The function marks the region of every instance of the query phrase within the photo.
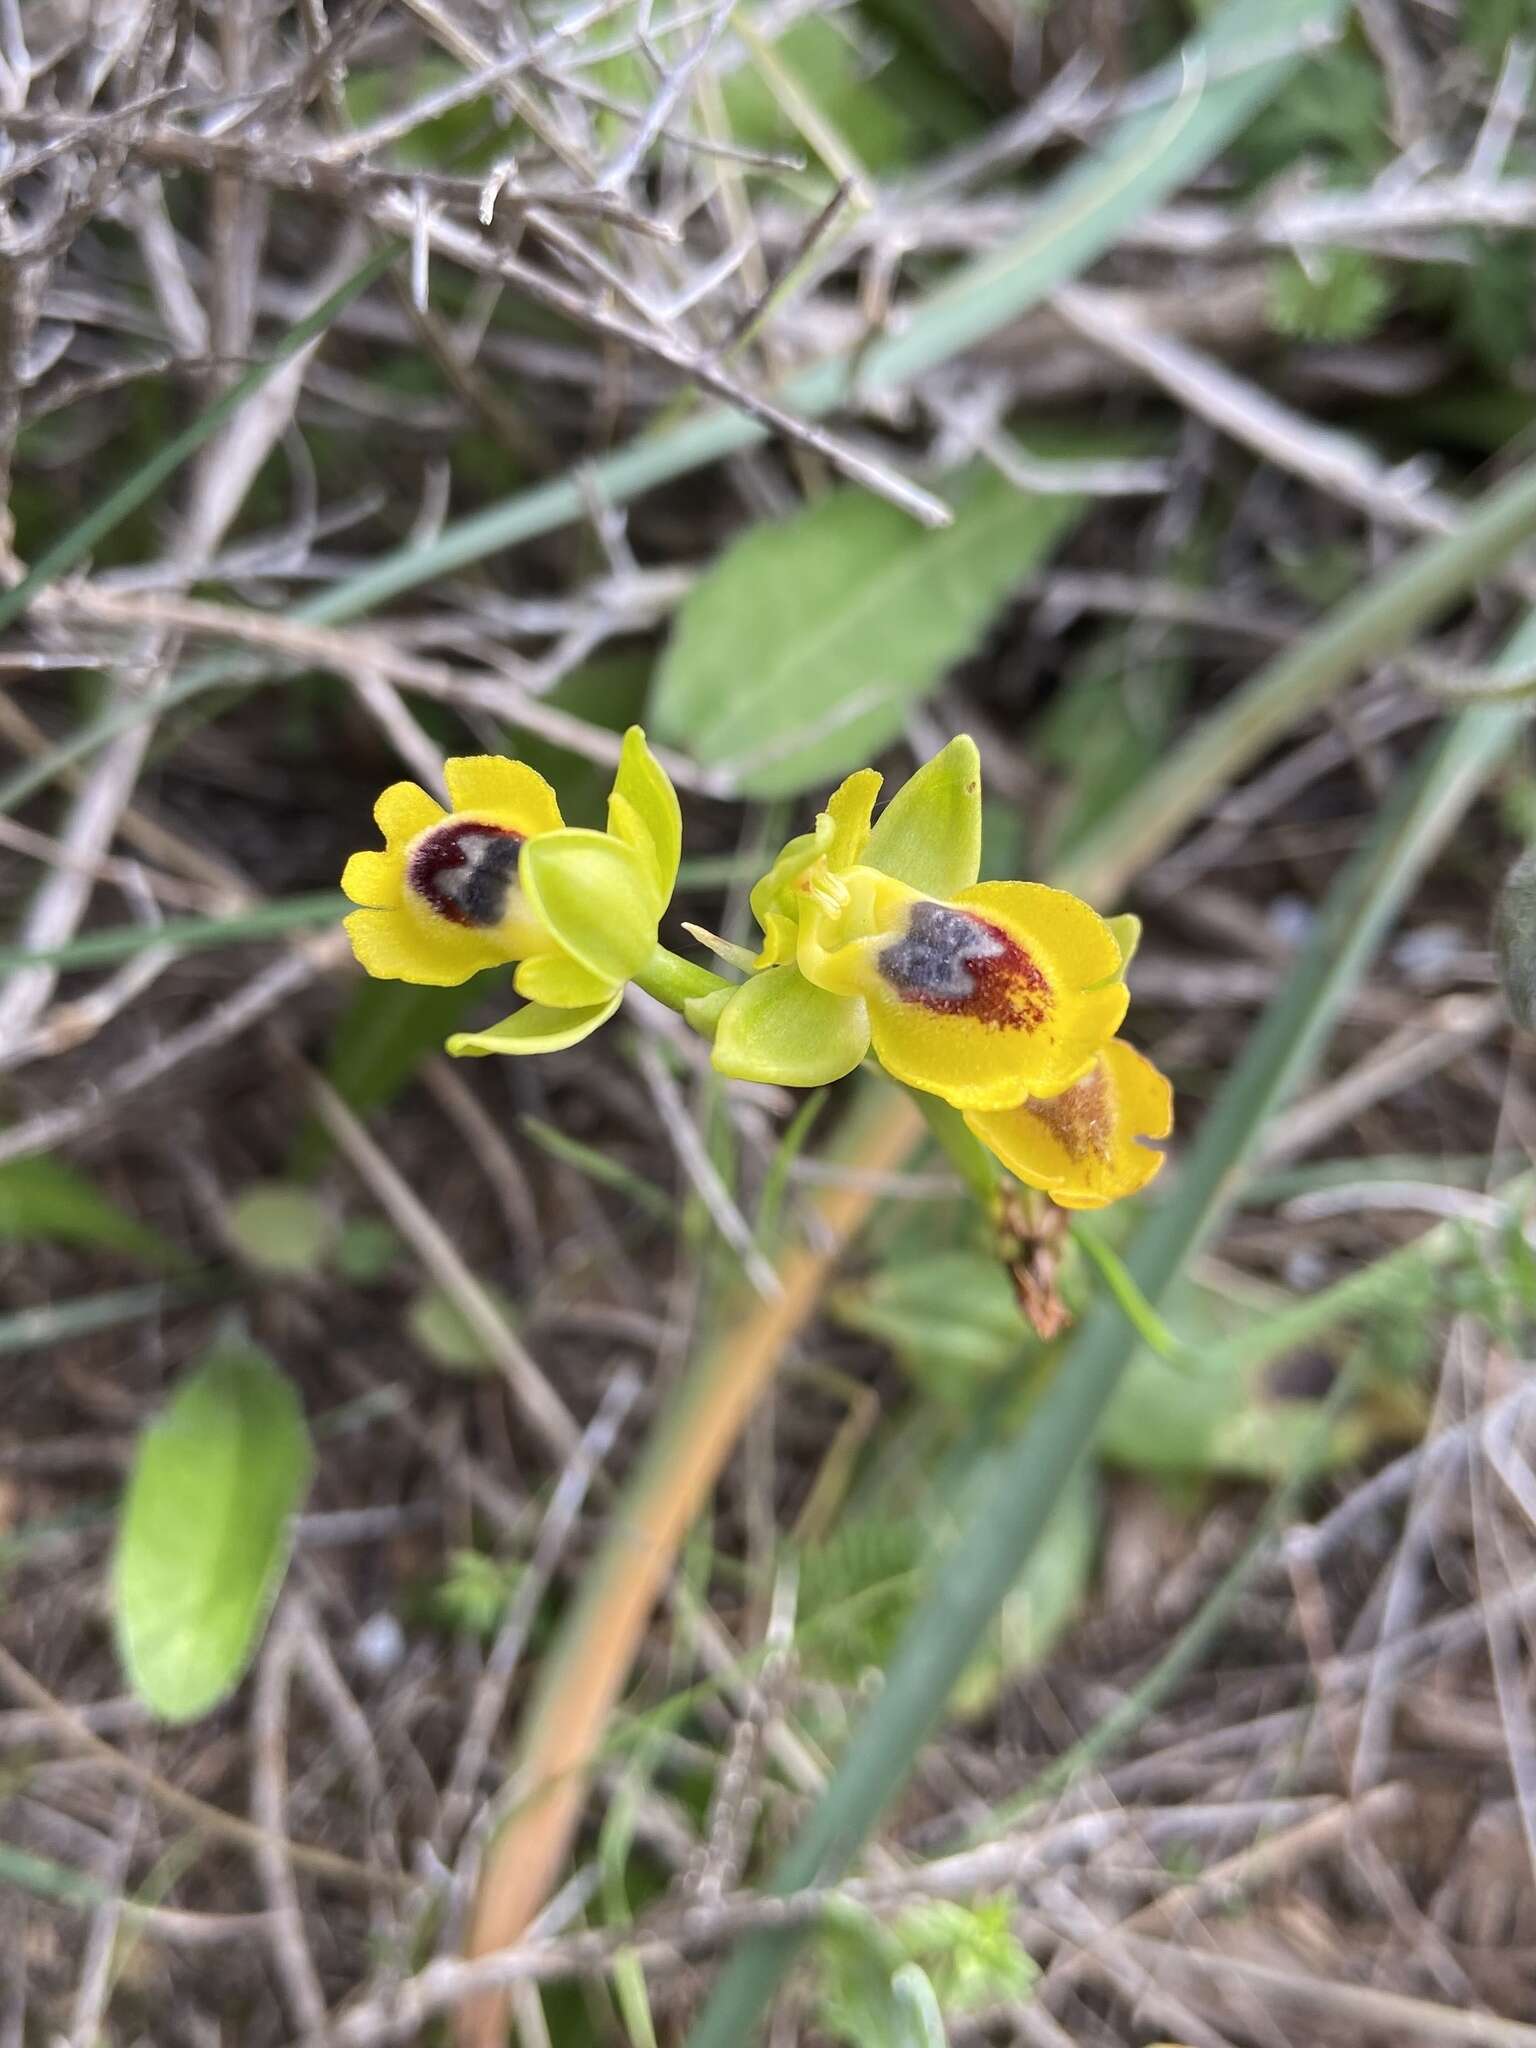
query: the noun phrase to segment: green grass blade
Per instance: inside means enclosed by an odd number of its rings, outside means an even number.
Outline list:
[[[1063,175],[1046,195],[1029,230],[1009,247],[963,267],[912,314],[904,330],[867,350],[814,366],[788,382],[781,398],[807,416],[823,416],[861,389],[888,389],[914,378],[1015,319],[1114,244],[1129,223],[1158,204],[1218,154],[1299,64],[1310,41],[1331,35],[1344,11],[1341,0],[1228,0],[1178,55],[1186,88],[1170,105],[1128,118],[1100,152]],[[584,466],[580,474],[550,480],[448,526],[426,546],[407,545],[294,608],[293,617],[310,624],[339,624],[355,619],[395,596],[588,516],[593,497],[620,506],[654,487],[765,440],[768,429],[740,411],[711,410]],[[149,710],[132,704],[110,710],[0,786],[0,811],[8,811],[69,763],[87,755]],[[158,699],[157,712],[233,675],[228,660],[205,663]]]
[[[278,900],[249,911],[221,917],[171,919],[157,925],[122,926],[89,933],[59,947],[34,951],[16,947],[0,947],[0,974],[36,964],[69,969],[110,963],[159,946],[172,946],[180,952],[275,937],[300,928],[329,924],[344,914],[350,906],[338,891],[330,890]]]
[[[158,1313],[177,1301],[196,1299],[213,1291],[212,1281],[206,1286],[191,1283],[173,1286],[152,1283],[51,1304],[43,1304],[0,1317],[0,1355],[37,1350]]]
[[[544,1151],[596,1182],[626,1196],[642,1214],[670,1227],[676,1223],[676,1204],[666,1190],[645,1179],[618,1160],[572,1137],[537,1117],[527,1113],[519,1118],[519,1127]]]
[[[1115,1304],[1102,1302],[1086,1320],[1022,1438],[1000,1458],[979,1508],[936,1572],[930,1591],[902,1639],[883,1688],[826,1791],[772,1876],[772,1889],[781,1893],[836,1880],[898,1789],[986,1628],[1033,1551],[1065,1482],[1091,1445],[1100,1417],[1138,1341]],[[1127,1265],[1145,1297],[1154,1304],[1215,1221],[1266,1120],[1306,1073],[1392,919],[1484,780],[1506,753],[1520,716],[1492,710],[1465,715],[1435,742],[1335,888],[1281,999],[1256,1029],[1185,1161],[1172,1197],[1139,1235]],[[729,1965],[688,2040],[688,2048],[743,2048],[795,1951],[803,1929],[749,1937]]]
[[[7,1841],[0,1841],[0,1883],[58,1903],[90,1908],[119,1903],[127,1905],[114,1890],[89,1874],[32,1854]]]
[[[22,579],[0,595],[0,631],[21,614],[43,588],[87,556],[98,543],[144,503],[291,357],[324,332],[339,313],[383,274],[399,253],[393,244],[360,267],[339,288],[280,337],[269,356],[252,366],[226,391],[46,550]]]

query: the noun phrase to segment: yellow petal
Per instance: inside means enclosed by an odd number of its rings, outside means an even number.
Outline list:
[[[1113,979],[1121,954],[1109,927],[1090,907],[1062,891],[1024,882],[976,885],[946,903],[913,894],[888,895],[880,906],[877,932],[818,961],[808,959],[804,927],[800,954],[803,970],[823,985],[863,993],[869,1007],[874,1051],[893,1076],[965,1109],[995,1110],[1058,1093],[1080,1076],[1118,1029],[1129,999],[1123,983]]]
[[[391,909],[399,902],[404,882],[404,852],[363,851],[352,855],[346,864],[341,881],[342,891],[353,904],[376,909]]]
[[[401,980],[421,985],[452,986],[460,984],[485,967],[505,962],[506,954],[480,933],[435,920],[430,926],[403,910],[365,908],[351,913],[344,921],[358,963],[374,978]]]
[[[959,892],[953,900],[1028,934],[1041,951],[1049,952],[1077,987],[1089,988],[1120,971],[1122,951],[1111,923],[1070,892],[1039,883],[1002,881],[977,884]]]
[[[419,833],[439,822],[446,815],[441,805],[423,789],[411,782],[399,782],[385,789],[374,806],[374,818],[391,851],[401,848]]]
[[[766,940],[760,964],[779,964],[793,958],[797,914],[794,883],[819,856],[815,834],[797,835],[783,847],[767,874],[761,877],[750,892],[749,904]]]
[[[561,1050],[579,1042],[601,1026],[620,1004],[622,991],[614,990],[604,1002],[578,1009],[552,1008],[532,1002],[497,1024],[479,1032],[453,1034],[447,1041],[445,1049],[452,1057],[529,1054]]]
[[[444,776],[455,811],[484,813],[526,837],[561,828],[563,822],[554,791],[542,775],[524,763],[494,755],[449,758],[444,765]]]
[[[1028,1100],[1015,1109],[989,1113],[967,1112],[966,1125],[1024,1183],[1046,1193],[1059,1207],[1096,1210],[1138,1191],[1152,1180],[1162,1167],[1164,1157],[1143,1141],[1165,1139],[1172,1130],[1172,1092],[1168,1081],[1147,1059],[1120,1040],[1112,1041],[1082,1080],[1048,1100]]]
[[[831,867],[838,869],[855,866],[870,836],[873,808],[883,782],[883,776],[874,769],[861,769],[848,776],[829,799],[818,825],[817,839]]]
[[[555,1008],[577,1008],[603,1003],[614,993],[614,984],[559,951],[537,955],[524,961],[514,976],[514,990],[528,1001]]]

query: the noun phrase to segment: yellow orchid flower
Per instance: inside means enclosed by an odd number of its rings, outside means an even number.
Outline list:
[[[514,986],[525,1007],[484,1032],[456,1034],[447,1049],[457,1054],[551,1050],[577,1042],[613,1014],[626,983],[643,971],[657,950],[657,928],[675,881],[681,845],[681,816],[671,783],[636,726],[626,733],[603,832],[565,826],[550,784],[527,764],[494,756],[459,757],[444,763],[451,811],[413,783],[401,782],[384,791],[374,809],[385,849],[352,855],[342,877],[342,890],[359,908],[344,921],[357,959],[375,977],[443,986],[457,985],[486,967],[517,962]]]
[[[344,921],[359,964],[373,977],[440,986],[458,985],[486,967],[526,957],[538,949],[544,936],[518,885],[518,858],[526,841],[564,827],[555,793],[542,776],[522,762],[487,755],[451,759],[443,766],[452,812],[412,781],[396,783],[380,794],[373,815],[386,843],[383,851],[356,852],[345,865],[341,889],[358,908]]]
[[[1099,1209],[1141,1190],[1161,1171],[1164,1156],[1147,1142],[1167,1139],[1173,1127],[1172,1091],[1169,1082],[1148,1059],[1117,1038],[1105,1047],[1086,1074],[1063,1091],[1045,1100],[1029,1098],[1014,1108],[988,1112],[966,1111],[964,1121],[972,1133],[1023,1183],[1044,1193],[1059,1207],[1080,1210]]]
[[[1060,1094],[1086,1071],[1118,1029],[1127,1005],[1121,944],[1109,922],[1065,891],[1026,882],[977,883],[980,847],[980,769],[974,742],[962,735],[920,770],[872,823],[880,775],[859,770],[834,793],[813,832],[791,842],[751,897],[765,939],[751,978],[717,1009],[714,1065],[734,1077],[811,1086],[837,1079],[858,1064],[870,1048],[894,1077],[965,1110],[996,1111]]]

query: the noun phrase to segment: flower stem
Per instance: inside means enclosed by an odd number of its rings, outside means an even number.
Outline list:
[[[646,965],[634,978],[635,985],[680,1014],[687,1000],[718,993],[731,987],[731,983],[706,968],[687,961],[667,948],[658,944]]]

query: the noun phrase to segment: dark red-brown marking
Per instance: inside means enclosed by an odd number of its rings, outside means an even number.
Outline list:
[[[1000,927],[966,910],[932,901],[913,905],[902,937],[883,948],[878,957],[879,972],[897,995],[941,1015],[967,1016],[990,1028],[1034,1030],[1045,1021],[1051,1005],[1051,985],[1029,954]]]
[[[1112,1150],[1113,1106],[1104,1065],[1100,1060],[1082,1079],[1054,1098],[1031,1098],[1024,1106],[1044,1123],[1075,1162],[1090,1154],[1106,1162]]]
[[[428,833],[410,855],[408,884],[429,902],[435,912],[460,926],[481,929],[496,926],[504,915],[508,890],[514,885],[523,835],[494,824],[463,819],[449,821]]]

